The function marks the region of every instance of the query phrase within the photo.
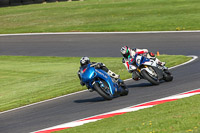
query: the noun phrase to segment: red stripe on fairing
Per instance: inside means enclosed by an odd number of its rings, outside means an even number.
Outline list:
[[[128,112],[118,112],[120,113],[115,113],[102,115],[89,118],[81,120],[80,121],[94,120],[102,119],[112,117],[118,115],[124,114]]]
[[[181,95],[194,93],[200,93],[200,89],[196,90],[193,91],[189,92],[188,92],[181,94]]]
[[[83,71],[83,74],[85,72],[87,68],[86,67]]]
[[[37,133],[51,133],[57,131],[58,131],[62,130],[67,129],[72,127],[67,127],[63,128],[59,128],[51,129],[42,131],[34,132]]]
[[[129,70],[129,65],[127,61],[126,63]]]
[[[167,102],[178,100],[179,99],[168,99],[166,100],[154,101],[147,103],[146,103],[139,105],[131,107],[132,108],[140,107],[144,106],[148,106],[161,104]]]
[[[132,63],[134,59],[131,59],[131,61]]]
[[[140,52],[136,52],[136,54],[143,54],[148,52],[142,51],[138,51]]]

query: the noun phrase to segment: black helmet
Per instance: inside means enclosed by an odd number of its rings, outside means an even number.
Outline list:
[[[82,66],[90,63],[90,59],[87,57],[85,56],[81,58],[80,61],[80,65]]]
[[[120,51],[124,58],[128,58],[130,55],[130,51],[129,53],[130,48],[127,46],[123,46]]]

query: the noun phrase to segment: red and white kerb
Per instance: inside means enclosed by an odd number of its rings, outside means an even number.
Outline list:
[[[136,105],[122,109],[106,113],[90,117],[75,121],[59,125],[45,129],[39,131],[33,132],[36,133],[50,133],[56,131],[62,130],[74,127],[82,125],[86,123],[93,122],[106,118],[112,117],[117,115],[121,115],[127,113],[127,112],[131,112],[146,108],[152,107],[156,105],[168,102],[177,100],[182,98],[189,97],[195,95],[200,94],[200,88],[195,90],[194,90],[187,92],[186,92],[179,94],[164,98],[148,102],[137,105]]]

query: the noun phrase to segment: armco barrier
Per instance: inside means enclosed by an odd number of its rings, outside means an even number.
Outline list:
[[[21,0],[22,4],[33,4],[34,3],[33,0]]]
[[[37,3],[50,2],[54,2],[59,1],[57,2],[62,1],[85,1],[83,0],[0,0],[0,7],[8,6],[12,6],[23,5]]]
[[[0,0],[0,6],[8,6],[9,4],[9,0]]]
[[[58,0],[46,0],[46,2],[56,2]]]
[[[44,0],[33,0],[35,4],[36,3],[42,3],[46,1]]]
[[[10,2],[11,7],[12,6],[21,5],[21,3],[22,5],[21,0],[9,0]]]

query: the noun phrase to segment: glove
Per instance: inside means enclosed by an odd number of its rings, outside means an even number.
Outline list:
[[[94,67],[97,69],[101,68],[102,67],[102,63],[96,63],[98,64]]]
[[[84,86],[86,84],[84,82],[80,81],[81,86]]]
[[[129,63],[130,65],[134,63],[134,59],[133,58],[129,58]]]

